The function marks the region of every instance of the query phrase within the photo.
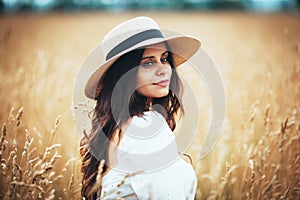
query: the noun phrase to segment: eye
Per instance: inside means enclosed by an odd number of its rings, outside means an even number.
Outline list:
[[[161,61],[163,63],[168,63],[168,62],[167,58],[162,58]]]
[[[143,62],[142,66],[147,67],[154,65],[153,64],[153,62],[152,61],[148,61],[144,63]]]

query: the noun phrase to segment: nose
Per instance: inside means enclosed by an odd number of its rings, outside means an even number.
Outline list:
[[[155,73],[159,76],[163,76],[167,74],[170,69],[171,68],[169,64],[164,64],[160,62],[159,61],[157,68],[157,73]]]

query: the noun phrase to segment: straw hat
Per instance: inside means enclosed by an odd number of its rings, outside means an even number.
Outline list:
[[[101,77],[112,64],[119,58],[123,55],[133,50],[150,45],[162,42],[167,42],[173,55],[174,59],[174,63],[176,67],[183,63],[187,60],[199,49],[201,44],[200,41],[193,37],[180,35],[167,37],[163,35],[163,32],[158,25],[154,20],[148,17],[139,17],[126,21],[118,25],[109,32],[105,36],[101,44],[101,48],[105,57],[106,61],[99,66],[92,74],[87,81],[85,85],[84,92],[88,98],[95,99],[101,90],[98,85],[98,83]]]

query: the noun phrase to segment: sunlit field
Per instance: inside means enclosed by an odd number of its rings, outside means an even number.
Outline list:
[[[193,159],[193,163],[198,179],[196,199],[300,199],[300,193],[300,13],[283,14],[234,13],[166,12],[141,12],[113,12],[29,14],[8,15],[0,17],[0,103],[1,109],[0,120],[2,128],[0,136],[0,199],[80,199],[80,185],[81,179],[79,149],[79,134],[72,118],[72,98],[76,76],[87,55],[100,43],[104,35],[117,24],[127,19],[141,15],[153,17],[161,27],[197,37],[202,41],[202,45],[215,64],[222,78],[226,96],[226,115],[221,135],[213,151],[205,157],[200,159],[200,148],[203,137],[209,125],[211,114],[211,106],[207,90],[201,90],[202,81],[184,68],[179,69],[192,87],[200,83],[200,88],[197,94],[200,114],[198,136],[188,150]],[[185,107],[189,107],[189,99],[185,98]]]

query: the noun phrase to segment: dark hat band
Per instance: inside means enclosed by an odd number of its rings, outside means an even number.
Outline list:
[[[116,46],[107,54],[106,59],[107,60],[108,60],[114,56],[125,50],[130,48],[139,43],[152,38],[163,38],[162,32],[156,29],[151,29],[139,33],[132,36],[123,41]]]

